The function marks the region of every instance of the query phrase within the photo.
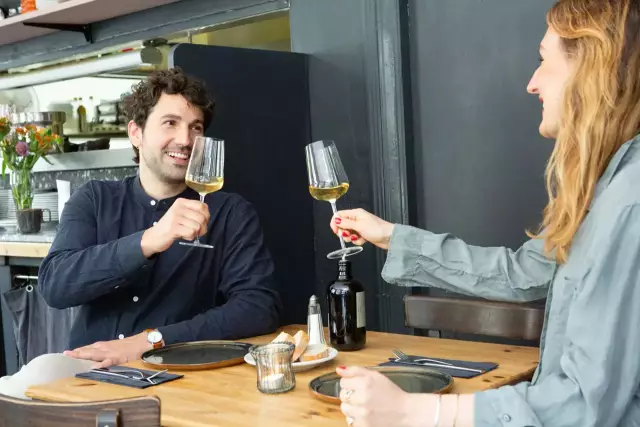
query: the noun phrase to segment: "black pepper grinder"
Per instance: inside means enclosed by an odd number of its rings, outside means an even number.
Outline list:
[[[341,259],[338,264],[338,277],[328,286],[328,325],[331,346],[340,351],[353,351],[362,349],[366,343],[365,293],[363,285],[352,277],[350,260]]]

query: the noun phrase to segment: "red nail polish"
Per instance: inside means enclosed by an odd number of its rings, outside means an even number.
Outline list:
[[[349,235],[349,233],[345,231],[342,233],[343,237],[348,237]]]
[[[339,366],[338,369],[343,370],[347,369],[346,366]]]
[[[342,220],[340,219],[342,218],[336,218],[335,221],[336,224],[340,224]]]
[[[351,239],[352,241],[356,241],[358,240],[358,236],[354,235],[352,237],[351,235]]]

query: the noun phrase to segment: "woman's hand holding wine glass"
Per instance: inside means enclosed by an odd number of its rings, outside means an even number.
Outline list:
[[[362,209],[355,209],[353,210],[345,210],[337,212],[331,219],[330,226],[333,232],[357,245],[362,245],[367,242],[371,243],[380,248],[388,250],[390,241],[395,225],[383,220],[376,216]]]
[[[305,150],[306,156],[309,185],[309,192],[315,200],[325,201],[330,203],[334,214],[337,212],[336,203],[339,198],[346,194],[349,188],[349,181],[334,142],[329,141],[318,141],[306,146]],[[348,256],[354,255],[362,251],[362,247],[358,246],[352,247],[347,247],[342,236],[338,235],[340,241],[341,249],[331,252],[326,256],[330,259],[344,258]]]

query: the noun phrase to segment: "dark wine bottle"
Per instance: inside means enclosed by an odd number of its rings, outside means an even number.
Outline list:
[[[331,283],[328,289],[328,323],[331,346],[340,351],[352,351],[362,349],[366,343],[365,293],[363,285],[354,279],[351,274],[351,266],[350,261],[340,259],[337,279]]]

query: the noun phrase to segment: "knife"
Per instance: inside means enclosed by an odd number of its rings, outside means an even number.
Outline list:
[[[463,367],[455,365],[447,365],[425,362],[420,362],[406,361],[391,359],[392,362],[401,364],[419,366],[434,367],[442,369],[457,370],[472,372],[478,373],[482,373],[486,372],[485,370],[470,368]]]

